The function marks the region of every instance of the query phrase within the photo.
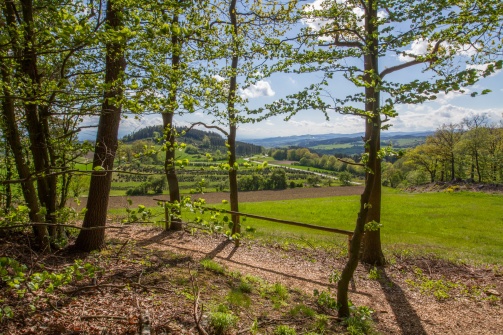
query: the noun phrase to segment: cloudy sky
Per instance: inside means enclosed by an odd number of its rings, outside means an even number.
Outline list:
[[[478,82],[475,86],[464,88],[465,94],[457,93],[439,94],[435,101],[417,105],[397,105],[398,116],[391,121],[392,126],[389,131],[396,132],[431,131],[446,123],[459,123],[465,118],[478,114],[486,114],[492,122],[500,122],[503,118],[503,70]],[[324,134],[333,133],[344,134],[362,132],[364,128],[364,120],[358,117],[333,113],[329,115],[330,119],[326,120],[324,114],[314,109],[300,112],[288,121],[284,121],[284,116],[276,116],[255,124],[240,124],[238,131],[238,138],[242,139],[311,134]],[[320,74],[277,74],[239,91],[240,96],[248,99],[250,107],[259,107],[301,90],[309,84],[319,80]],[[162,124],[161,115],[151,114],[139,118],[129,117],[121,122],[120,137],[146,126]],[[336,97],[344,97],[348,94],[354,93],[353,84],[342,78],[335,78],[328,88],[330,94]],[[399,71],[391,74],[386,79],[400,82],[417,78],[422,76],[422,65],[417,65],[404,71]],[[176,123],[181,126],[196,122],[212,123],[213,119],[200,111],[195,113],[176,118]],[[407,53],[420,54],[427,51],[428,41],[417,40],[406,49]],[[382,62],[385,66],[392,66],[408,61],[410,57],[399,55],[389,57]],[[491,93],[481,96],[471,97],[470,94],[475,91],[480,92],[486,89],[491,89]],[[81,134],[81,138],[93,139],[94,133],[89,129]],[[470,55],[470,49],[459,51],[460,55]],[[320,22],[304,22],[303,24],[314,26]],[[97,120],[86,120],[86,124],[94,124]],[[314,5],[321,1],[315,0]]]

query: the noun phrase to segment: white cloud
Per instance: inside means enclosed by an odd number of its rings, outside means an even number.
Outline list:
[[[470,94],[471,90],[467,88],[462,88],[463,92],[456,91],[452,91],[448,93],[447,94],[442,92],[437,94],[437,98],[435,101],[438,103],[444,104],[457,98]]]
[[[412,61],[415,58],[412,56],[417,56],[426,55],[428,51],[432,49],[435,42],[431,41],[421,38],[419,38],[412,42],[409,49],[405,50],[400,54],[398,56],[399,61],[404,62]],[[477,49],[472,45],[468,44],[457,46],[450,44],[446,42],[442,42],[441,47],[451,51],[455,51],[455,55],[466,57],[471,57],[477,54]]]
[[[246,88],[239,91],[242,98],[255,98],[263,96],[274,96],[275,94],[274,90],[271,87],[270,83],[266,81],[261,80],[256,83],[257,84],[252,84]]]
[[[474,109],[457,106],[451,104],[447,104],[436,107],[432,104],[424,105],[405,105],[397,107],[398,116],[390,122],[394,126],[389,130],[394,131],[428,131],[435,130],[443,124],[456,123],[461,123],[464,118],[468,118],[474,115],[483,114],[487,114],[491,122],[500,122],[503,111],[503,108]]]
[[[415,55],[417,56],[426,54],[428,50],[428,46],[431,44],[426,40],[422,39],[419,39],[412,42],[410,49],[404,51],[404,53],[400,54],[398,57],[399,61],[404,62],[412,61],[414,58],[408,55]]]
[[[225,80],[225,78],[219,75],[214,75],[213,78],[217,80],[219,82],[221,82]]]

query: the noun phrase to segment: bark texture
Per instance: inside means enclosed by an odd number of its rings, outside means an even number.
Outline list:
[[[121,114],[121,108],[120,101],[123,95],[123,76],[126,66],[124,51],[124,44],[118,40],[107,41],[105,84],[107,88],[104,95],[104,100],[99,121],[93,164],[93,172],[91,179],[86,213],[83,224],[84,227],[101,227],[106,225],[107,211],[112,178],[112,171],[115,157],[118,146],[118,132]],[[76,242],[76,248],[85,251],[100,249],[104,245],[105,229],[81,230]],[[106,12],[106,19],[107,29],[114,31],[120,30],[123,25],[122,10],[115,1],[108,1]],[[103,171],[96,171],[97,167]]]
[[[238,197],[237,170],[235,166],[236,162],[236,143],[237,121],[237,112],[235,108],[235,104],[237,87],[237,71],[239,58],[238,53],[238,39],[237,41],[238,29],[236,7],[236,0],[231,0],[229,8],[229,13],[233,29],[232,44],[233,54],[231,64],[231,69],[232,73],[230,78],[230,82],[228,100],[228,117],[230,128],[227,140],[228,150],[229,175],[230,203],[231,211],[239,212]],[[239,215],[233,213],[232,218],[233,224],[231,234],[238,234],[241,232]]]

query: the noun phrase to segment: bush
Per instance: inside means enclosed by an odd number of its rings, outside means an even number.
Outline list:
[[[342,186],[349,186],[351,185],[352,175],[350,172],[345,171],[340,173],[339,174],[339,179],[341,183]]]

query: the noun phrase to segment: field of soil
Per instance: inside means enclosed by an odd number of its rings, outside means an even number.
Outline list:
[[[239,202],[245,202],[277,201],[282,200],[338,196],[357,195],[361,194],[364,186],[348,186],[346,187],[333,187],[311,188],[297,188],[274,191],[265,191],[239,192]],[[120,196],[110,197],[109,204],[109,208],[122,208],[126,207],[128,198],[132,200],[132,206],[135,207],[140,204],[150,207],[157,206],[157,201],[153,199],[169,199],[167,195],[160,195],[156,196]],[[229,200],[229,192],[213,192],[215,193],[194,194],[190,196],[194,199],[204,198],[208,204],[213,204],[220,203],[224,200]],[[81,207],[86,205],[86,198],[81,198]]]

